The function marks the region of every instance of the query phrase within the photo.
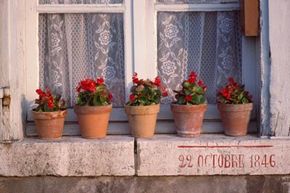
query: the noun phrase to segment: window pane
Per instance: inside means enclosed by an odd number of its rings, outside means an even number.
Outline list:
[[[240,35],[238,12],[185,12],[181,13],[165,12],[158,13],[158,72],[161,77],[163,82],[169,90],[170,95],[162,101],[169,104],[174,98],[173,90],[179,89],[183,79],[188,77],[189,72],[193,70],[197,72],[199,76],[203,79],[208,87],[207,98],[209,103],[215,103],[216,99],[216,90],[227,81],[228,76],[234,76],[239,82],[241,79],[241,33]]]
[[[53,88],[54,91],[63,95],[67,99],[70,106],[74,104],[76,97],[75,89],[79,81],[85,78],[95,78],[102,75],[113,94],[114,100],[114,106],[122,106],[124,103],[125,88],[124,79],[124,43],[123,20],[123,14],[41,14],[39,17],[39,46],[40,50],[39,54],[40,58],[40,86],[43,88],[48,87]]]
[[[39,0],[39,4],[118,4],[123,3],[123,0]]]
[[[185,3],[189,4],[198,3],[227,3],[225,2],[230,3],[237,2],[240,0],[158,0],[159,3],[172,4],[177,4],[181,3],[179,4]]]

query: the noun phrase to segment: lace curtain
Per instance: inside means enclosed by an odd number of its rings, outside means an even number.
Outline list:
[[[208,87],[207,98],[209,103],[215,103],[216,99],[216,92],[218,88],[226,82],[230,75],[240,82],[241,78],[241,36],[239,26],[239,12],[185,12],[181,13],[165,12],[158,13],[158,72],[161,77],[163,82],[169,91],[169,96],[163,99],[162,103],[170,103],[174,98],[173,90],[179,89],[183,79],[187,78],[188,74],[193,70],[203,79]],[[171,0],[162,0],[168,2]]]
[[[76,97],[75,89],[79,81],[85,78],[95,78],[103,75],[110,90],[112,90],[114,106],[122,106],[124,103],[125,88],[124,77],[124,43],[123,18],[123,14],[44,14],[39,16],[40,71],[40,86],[43,88],[48,87],[53,88],[54,92],[61,94],[67,99],[69,107],[75,103]]]
[[[114,100],[112,104],[116,107],[123,106],[125,101],[124,64],[124,44],[123,15],[118,13],[110,14],[40,14],[39,19],[39,32],[40,84],[41,88],[49,87],[66,98],[69,106],[73,106],[76,99],[75,87],[81,79],[102,76],[106,79],[106,83],[113,94]],[[158,35],[158,72],[169,91],[169,96],[163,99],[162,103],[170,103],[173,99],[173,90],[180,88],[181,80],[185,78],[191,70],[195,70],[208,86],[207,98],[209,103],[215,103],[216,90],[226,81],[227,77],[232,76],[241,81],[241,36],[239,26],[239,13],[234,12],[158,12]],[[40,0],[40,4],[58,4],[121,3],[124,0]],[[217,2],[221,0],[157,0],[161,3],[201,3]]]

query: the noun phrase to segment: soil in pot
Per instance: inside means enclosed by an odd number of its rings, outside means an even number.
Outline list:
[[[77,114],[78,120],[80,127],[81,135],[83,138],[92,139],[98,139],[106,137],[107,133],[107,130],[109,122],[110,114],[112,110],[112,105],[100,106],[80,106],[76,105],[74,108],[75,113]]]
[[[62,137],[63,130],[64,126],[64,122],[67,111],[46,112],[37,112],[33,111],[32,110],[34,119],[36,126],[36,130],[39,137],[39,138],[44,139],[57,139]]]
[[[220,112],[223,126],[225,134],[231,136],[243,136],[247,135],[247,130],[250,119],[251,112],[253,108],[253,103],[248,103],[250,104],[218,104],[218,109]]]
[[[177,134],[182,137],[195,137],[200,135],[204,117],[204,115],[207,109],[207,104],[193,105],[185,105],[171,104],[171,111],[172,111],[176,128]]]
[[[139,138],[151,138],[154,136],[156,125],[157,115],[160,109],[160,105],[158,103],[157,105],[139,106],[125,106],[125,111],[128,116],[129,123],[131,131],[132,136]]]

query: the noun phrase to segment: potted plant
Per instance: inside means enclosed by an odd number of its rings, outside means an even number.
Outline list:
[[[42,89],[37,89],[36,92],[39,96],[35,101],[37,105],[37,107],[33,109],[32,114],[33,112],[33,116],[36,126],[36,130],[39,137],[43,139],[54,139],[61,138],[64,126],[64,120],[67,113],[66,109],[65,102],[58,94],[58,96],[52,95],[52,94],[49,89],[46,89],[46,91],[40,90]]]
[[[175,91],[176,95],[175,94],[176,101],[171,104],[171,110],[173,114],[175,124],[178,135],[184,137],[192,137],[199,136],[201,132],[202,125],[205,112],[207,110],[207,106],[205,94],[207,88],[202,80],[198,80],[195,72],[191,72],[187,80],[183,81],[181,90]]]
[[[75,113],[77,114],[78,120],[80,126],[81,136],[84,138],[92,139],[99,138],[104,138],[107,133],[108,124],[112,107],[111,100],[112,102],[112,95],[109,91],[104,83],[104,79],[100,77],[96,81],[92,79],[87,79],[83,80],[78,84],[77,89],[78,95],[76,104],[74,108]]]
[[[131,132],[134,137],[149,138],[153,137],[155,131],[157,115],[160,109],[160,101],[162,96],[166,96],[167,94],[166,90],[161,86],[161,81],[159,77],[156,77],[154,81],[148,80],[150,79],[145,80],[141,79],[139,80],[135,72],[132,81],[133,79],[133,85],[131,89],[131,92],[129,100],[125,106],[125,111],[128,116]]]
[[[252,97],[249,92],[244,89],[244,85],[239,84],[231,77],[230,77],[226,86],[220,89],[217,95],[217,107],[220,112],[223,126],[225,130],[225,134],[231,136],[243,136],[247,134],[247,129],[250,118],[251,112],[253,108]]]

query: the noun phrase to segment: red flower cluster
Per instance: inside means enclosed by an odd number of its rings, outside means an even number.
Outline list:
[[[225,88],[221,88],[219,92],[220,96],[221,95],[228,100],[230,100],[231,96],[231,91],[229,89]]]
[[[80,82],[78,86],[77,87],[77,92],[86,91],[91,92],[95,92],[96,90],[96,88],[97,84],[103,84],[103,82],[104,82],[102,78],[101,79],[97,79],[97,82],[95,80],[91,79],[86,79]]]
[[[95,79],[87,79],[80,81],[76,89],[78,93],[77,103],[76,104],[81,106],[86,105],[92,106],[105,105],[111,104],[111,102],[113,97],[112,95],[107,88],[104,81],[103,77],[99,77],[94,80]]]
[[[163,97],[169,96],[168,95],[167,89],[163,86],[160,86],[160,89]]]
[[[161,87],[161,80],[159,76],[158,75],[155,79],[154,84],[159,87],[160,85]]]
[[[129,101],[130,102],[126,103],[131,105],[134,104],[135,105],[133,106],[142,104],[143,105],[156,104],[160,102],[161,94],[162,96],[166,96],[168,95],[165,87],[163,87],[161,82],[162,82],[160,77],[158,76],[153,80],[145,79],[147,80],[140,79],[138,78],[138,74],[135,72],[132,77],[133,87],[132,86],[131,93],[132,93],[129,97]]]
[[[130,94],[129,98],[130,102],[134,102],[134,101],[136,98],[134,94]]]
[[[101,78],[97,78],[97,84],[100,85],[104,84],[104,80],[103,77],[99,77]]]
[[[232,99],[231,98],[232,93],[237,89],[239,89],[239,84],[236,82],[235,81],[231,76],[228,80],[228,85],[226,85],[226,87],[220,89],[219,94],[221,95],[228,100]]]
[[[47,87],[46,92],[40,89],[37,89],[36,92],[39,96],[39,101],[41,101],[43,103],[47,103],[47,107],[50,109],[53,109],[54,105],[54,98],[51,93],[51,92]]]
[[[195,72],[191,72],[189,76],[188,82],[192,84],[195,83],[197,76],[197,75]]]
[[[110,92],[108,97],[110,102],[112,101],[113,97],[113,96]]]
[[[192,101],[192,96],[191,95],[187,95],[186,94],[185,99],[187,102]]]
[[[188,79],[187,79],[182,82],[182,88],[179,90],[175,90],[174,89],[176,102],[173,102],[180,105],[197,105],[206,103],[206,100],[205,93],[207,89],[206,85],[204,83],[201,79],[198,78],[197,74],[193,71],[189,74]]]
[[[218,103],[231,104],[243,104],[252,102],[252,96],[246,91],[245,90],[243,85],[239,85],[232,77],[230,77],[226,86],[220,89],[217,94],[217,101]]]
[[[137,76],[139,75],[135,72],[134,73],[132,79],[132,80],[134,84],[138,84],[139,82],[139,80]]]

